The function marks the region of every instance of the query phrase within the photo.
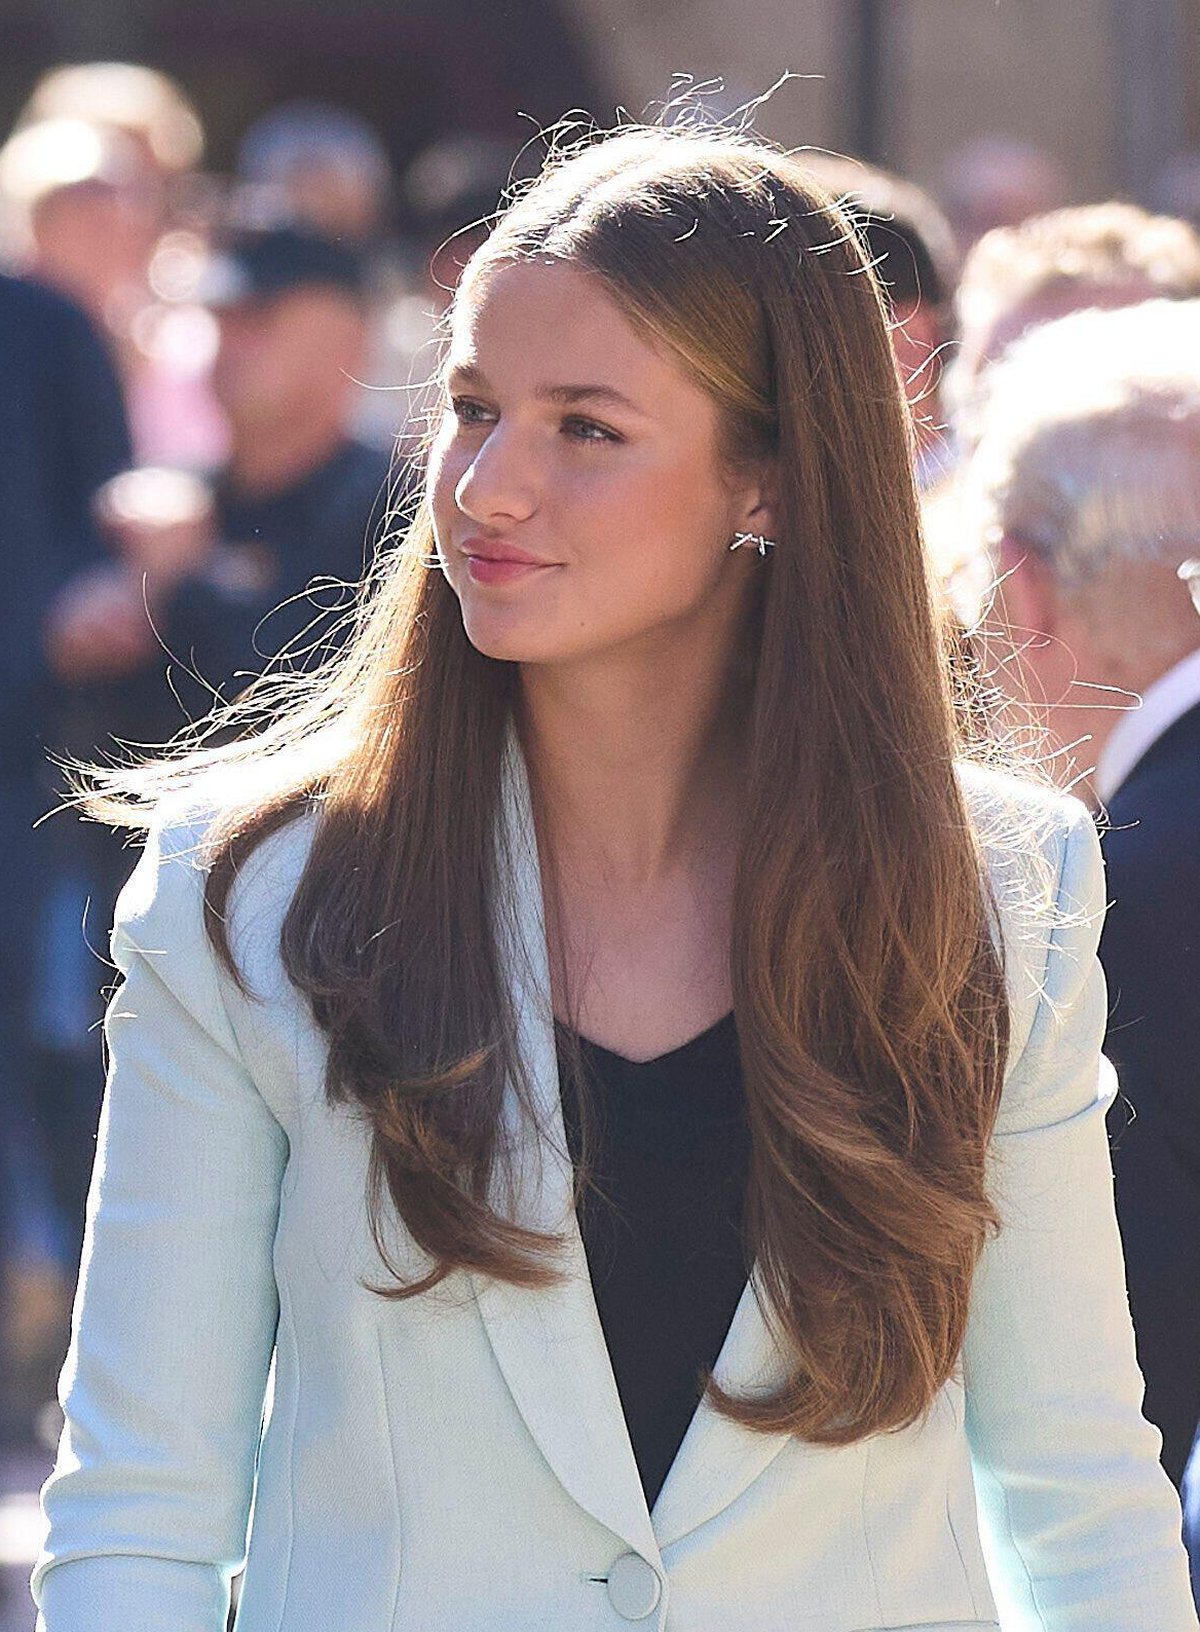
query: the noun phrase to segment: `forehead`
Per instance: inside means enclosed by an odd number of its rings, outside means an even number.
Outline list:
[[[490,381],[584,381],[641,397],[650,407],[657,396],[683,394],[709,400],[672,355],[629,317],[595,274],[569,262],[510,262],[479,270],[461,287],[453,313],[447,366],[477,369]]]

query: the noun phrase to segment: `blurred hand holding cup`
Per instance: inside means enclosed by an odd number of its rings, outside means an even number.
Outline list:
[[[119,474],[100,489],[95,500],[97,521],[113,548],[113,558],[79,573],[63,588],[50,610],[44,630],[45,653],[55,674],[67,684],[79,685],[121,678],[156,658],[162,648],[155,627],[165,595],[185,576],[204,570],[214,555],[217,539],[213,496],[206,482],[189,472],[148,466]]]
[[[139,668],[155,656],[159,649],[144,593],[142,578],[119,563],[104,562],[79,573],[63,588],[49,610],[43,632],[45,655],[56,677],[71,686],[117,679]]]
[[[208,483],[191,472],[161,467],[146,467],[123,472],[101,487],[95,502],[98,521],[124,564],[140,575],[145,574],[153,587],[163,587],[204,568],[216,550],[217,536],[213,496]]]

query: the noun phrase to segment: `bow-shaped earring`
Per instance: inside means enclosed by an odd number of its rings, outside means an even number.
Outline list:
[[[730,551],[735,550],[745,545],[756,547],[760,556],[765,557],[768,549],[775,547],[776,542],[761,535],[747,532],[740,532],[735,534],[733,540],[729,546]]]

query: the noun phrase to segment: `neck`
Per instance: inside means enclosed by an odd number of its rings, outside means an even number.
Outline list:
[[[1128,712],[1138,710],[1140,699],[1190,653],[1184,650],[1163,667],[1155,665],[1131,673],[1125,669],[1111,678],[1111,691],[1101,695],[1098,688],[1079,687],[1086,700],[1073,706],[1060,706],[1048,712],[1049,735],[1052,748],[1058,751],[1064,779],[1080,779],[1073,790],[1095,809],[1100,802],[1094,783],[1093,773],[1107,744]]]
[[[1107,743],[1128,710],[1139,708],[1140,699],[1184,658],[1197,649],[1197,627],[1193,607],[1169,568],[1152,563],[1131,565],[1121,579],[1127,587],[1128,605],[1123,608],[1111,586],[1094,591],[1094,599],[1082,600],[1083,612],[1072,614],[1062,627],[1062,639],[1076,666],[1068,684],[1054,687],[1050,696],[1057,699],[1047,715],[1051,739],[1063,748],[1063,767],[1084,778],[1078,793],[1094,806],[1097,797],[1091,775]],[[1081,736],[1090,739],[1071,749]]]
[[[346,439],[342,418],[312,419],[300,412],[280,421],[241,428],[234,426],[226,473],[227,483],[240,495],[250,498],[266,498],[283,491],[325,463]]]
[[[521,732],[555,853],[571,867],[581,866],[619,888],[646,888],[718,852],[736,853],[740,783],[750,695],[727,650],[688,639],[686,631],[671,650],[614,655],[569,665],[528,665],[521,670]]]
[[[1096,705],[1083,704],[1049,710],[1045,745],[1054,779],[1095,810],[1099,803],[1093,779],[1100,756],[1116,722],[1126,710],[1137,706],[1136,693],[1113,689],[1107,700]]]

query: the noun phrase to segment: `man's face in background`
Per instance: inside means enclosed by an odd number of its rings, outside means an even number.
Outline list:
[[[353,388],[353,380],[361,376],[365,345],[365,317],[357,300],[333,286],[312,284],[238,301],[217,311],[220,340],[213,373],[213,388],[235,431],[243,433],[311,412],[315,402],[326,403],[331,393],[344,398]]]

